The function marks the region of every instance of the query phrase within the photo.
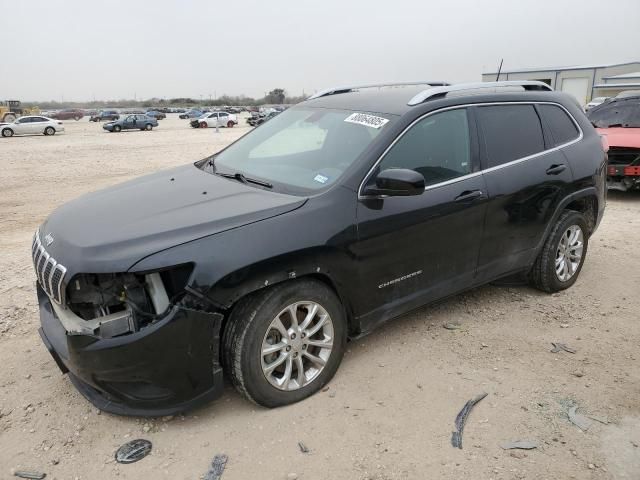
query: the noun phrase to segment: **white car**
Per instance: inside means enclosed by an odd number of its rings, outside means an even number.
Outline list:
[[[610,97],[597,97],[592,99],[589,103],[587,103],[585,107],[585,111],[586,111],[605,102]]]
[[[200,128],[215,127],[217,125],[220,127],[226,127],[231,128],[238,124],[237,118],[235,114],[230,114],[226,112],[219,111],[215,112],[206,113],[197,119],[191,121],[192,125]]]
[[[36,134],[53,135],[56,133],[64,132],[64,126],[61,121],[42,116],[35,115],[31,116],[24,116],[19,118],[12,123],[4,123],[0,124],[0,134],[4,137],[10,137],[14,135],[23,135]]]

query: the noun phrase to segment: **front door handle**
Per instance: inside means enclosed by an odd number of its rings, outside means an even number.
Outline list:
[[[551,166],[546,170],[546,174],[549,175],[557,175],[561,173],[566,169],[566,165],[562,164],[555,164]]]
[[[470,201],[483,197],[483,192],[480,190],[473,190],[469,191],[465,191],[463,192],[455,198],[456,203],[457,202],[461,202]]]

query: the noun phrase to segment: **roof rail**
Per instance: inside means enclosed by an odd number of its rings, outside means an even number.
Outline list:
[[[491,82],[469,83],[434,87],[423,91],[419,93],[409,100],[408,105],[413,106],[417,105],[433,97],[443,97],[452,92],[461,92],[465,90],[486,89],[496,89],[508,87],[521,87],[527,91],[552,91],[553,89],[546,83],[538,81],[499,81],[495,82]]]
[[[397,82],[374,84],[369,84],[348,86],[334,87],[322,90],[310,96],[308,100],[330,95],[345,93],[355,90],[367,88],[374,88],[396,86],[404,86],[427,85],[434,87],[441,87],[450,85],[449,83],[441,81],[417,81],[413,82]]]

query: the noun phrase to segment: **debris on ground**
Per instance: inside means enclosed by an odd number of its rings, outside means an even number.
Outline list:
[[[219,480],[223,474],[226,464],[228,460],[228,456],[224,454],[217,454],[214,458],[209,469],[203,478],[206,480]]]
[[[446,323],[442,325],[444,326],[443,327],[448,330],[457,330],[461,328],[461,326],[460,324],[450,323]]]
[[[576,413],[578,406],[573,406],[569,408],[567,414],[570,422],[577,426],[584,431],[588,430],[592,423],[586,416]]]
[[[605,425],[607,425],[610,423],[607,417],[603,417],[592,415],[587,415],[588,419],[589,418]]]
[[[133,463],[139,461],[150,453],[152,449],[152,444],[150,441],[143,439],[135,439],[121,446],[115,453],[115,458],[118,463],[125,464]]]
[[[509,441],[501,443],[500,447],[505,450],[516,449],[520,449],[527,450],[534,449],[538,447],[538,442],[534,441],[526,440],[519,440],[517,441]]]
[[[485,398],[489,394],[485,393],[482,393],[467,402],[462,409],[458,414],[456,418],[455,423],[457,431],[452,432],[452,437],[451,442],[453,447],[456,448],[462,449],[462,436],[465,424],[468,417],[473,407],[480,401]]]
[[[310,451],[307,447],[303,442],[298,442],[298,444],[299,448],[302,453],[309,453]]]
[[[551,353],[557,353],[561,351],[565,351],[569,353],[575,354],[576,352],[577,351],[571,348],[562,343],[556,342],[551,342],[554,348],[551,351]]]
[[[46,477],[46,473],[37,472],[33,471],[14,471],[13,476],[25,479],[40,480],[45,478]]]

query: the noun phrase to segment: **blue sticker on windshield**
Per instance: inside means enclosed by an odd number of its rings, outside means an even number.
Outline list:
[[[329,179],[330,178],[321,174],[319,174],[314,177],[314,179],[315,181],[320,183],[325,184]]]

